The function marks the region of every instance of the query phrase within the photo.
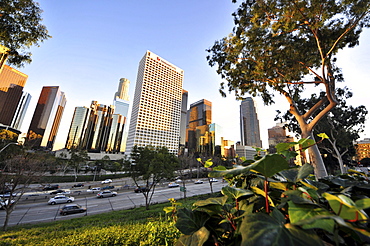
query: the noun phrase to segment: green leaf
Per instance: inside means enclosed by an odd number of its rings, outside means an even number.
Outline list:
[[[198,211],[193,211],[189,209],[184,208],[179,210],[178,209],[177,217],[178,215],[178,219],[175,225],[180,231],[182,233],[186,235],[190,235],[196,232],[202,228],[205,224],[209,218],[209,215],[206,213]]]
[[[298,141],[299,146],[300,144],[302,148],[305,149],[309,147],[310,147],[315,144],[315,141],[311,139],[307,138],[308,139],[303,138]]]
[[[258,172],[267,177],[270,177],[277,173],[281,171],[289,168],[289,164],[288,163],[282,156],[278,154],[275,154],[271,155],[267,155],[265,156],[261,159],[252,164],[254,170]]]
[[[244,189],[236,188],[228,186],[224,186],[221,191],[223,195],[224,195],[230,198],[237,199],[241,197],[246,196],[254,195],[254,193],[252,191]]]
[[[227,170],[226,167],[222,166],[217,166],[213,168],[213,170],[218,171],[222,171]]]
[[[305,180],[301,180],[301,183],[307,187],[308,187],[315,190],[325,191],[331,187],[329,186],[328,185],[321,182],[316,181],[307,179],[303,179]]]
[[[349,198],[343,195],[339,195],[337,196],[327,193],[323,193],[322,196],[326,199],[327,199],[330,205],[330,206],[336,214],[344,219],[349,220],[366,220],[367,216],[361,212],[359,208],[357,208],[356,204]],[[360,204],[361,206],[361,201]]]
[[[277,151],[277,153],[281,153],[283,151],[288,150],[293,147],[298,143],[294,142],[290,142],[288,143],[278,143],[275,147]]]
[[[370,198],[367,198],[363,199],[355,201],[355,203],[358,209],[366,209],[370,207]]]
[[[321,134],[317,134],[317,136],[323,139],[329,139],[329,137],[324,133],[319,133]]]
[[[279,211],[281,210],[279,210],[275,208],[274,208],[272,212],[271,214],[270,212],[270,216],[274,218],[277,221],[283,224],[287,223],[286,222],[286,220],[284,214]]]
[[[227,197],[226,196],[222,196],[222,197],[209,198],[205,200],[200,200],[194,203],[193,205],[199,207],[201,207],[211,205],[218,205],[222,206],[225,205],[226,201],[227,201]]]
[[[297,178],[296,176],[295,182],[299,182],[298,181],[306,178],[311,174],[313,173],[314,169],[310,164],[305,164],[299,168],[298,171]]]
[[[176,246],[201,246],[207,241],[210,234],[210,233],[204,226],[197,231],[193,233],[190,235],[182,235],[178,240],[175,245]]]
[[[289,206],[288,212],[290,220],[291,223],[294,224],[303,220],[309,219],[318,215],[322,215],[329,216],[331,215],[330,212],[314,204],[295,204],[294,202],[290,201],[288,202]],[[309,229],[318,228],[323,229],[331,233],[333,233],[335,224],[333,220],[329,219],[323,219],[319,220],[314,220],[309,223],[305,224],[299,224],[305,229]]]
[[[210,159],[209,159],[205,162],[204,167],[208,168],[212,166],[213,164],[212,160]]]
[[[240,225],[238,232],[241,235],[242,239],[241,245],[276,246],[282,246],[280,245],[289,246],[319,246],[323,245],[322,241],[315,235],[309,234],[302,230],[299,230],[293,227],[288,229],[284,226],[284,224],[265,214],[261,213],[257,213],[255,214],[249,214],[245,216]]]

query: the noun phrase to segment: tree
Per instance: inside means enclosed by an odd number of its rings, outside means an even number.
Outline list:
[[[350,153],[353,154],[354,150],[353,142],[359,138],[359,133],[364,131],[366,116],[368,112],[365,106],[362,105],[357,107],[347,105],[347,100],[353,96],[353,95],[346,86],[344,89],[338,88],[336,90],[338,105],[320,120],[313,130],[317,133],[323,133],[327,134],[329,138],[325,141],[321,142],[318,146],[323,153],[327,153],[333,156],[338,161],[340,170],[342,174],[345,172],[343,159],[345,155]],[[306,111],[318,102],[323,97],[325,93],[321,92],[319,96],[312,94],[310,98],[302,99],[297,99],[297,104],[300,111]],[[278,115],[276,119],[280,119],[289,122],[288,126],[292,131],[300,133],[300,129],[298,124],[294,117],[287,111],[282,117]],[[315,140],[318,141],[316,134]],[[322,107],[326,107],[325,103]],[[346,159],[351,159],[352,156]]]
[[[145,198],[146,209],[148,210],[153,194],[154,194],[156,185],[163,179],[169,179],[173,177],[175,169],[178,167],[178,158],[174,155],[168,151],[167,147],[155,147],[151,146],[139,147],[135,145],[131,154],[130,155],[130,160],[126,158],[123,162],[124,168],[127,173],[129,173],[135,184],[139,189],[142,181],[147,189],[142,192]]]
[[[38,180],[40,176],[42,176],[48,167],[44,159],[48,156],[37,153],[24,153],[12,157],[8,159],[4,162],[6,164],[1,167],[2,171],[0,173],[0,187],[2,187],[2,194],[6,190],[10,197],[6,198],[10,201],[5,205],[3,207],[6,213],[6,214],[3,226],[3,231],[7,230],[7,228],[10,216],[13,211],[15,206],[31,183],[33,183]]]
[[[261,96],[266,105],[274,103],[273,97],[275,92],[284,96],[290,105],[289,111],[296,119],[300,127],[303,138],[313,138],[313,129],[320,120],[338,104],[335,92],[335,83],[343,80],[340,70],[336,65],[336,54],[343,48],[356,46],[363,28],[369,26],[369,1],[333,0],[304,0],[300,1],[282,0],[250,0],[241,3],[237,11],[233,14],[235,25],[233,33],[214,44],[208,51],[210,55],[206,58],[211,66],[218,65],[217,72],[227,83],[221,82],[220,93],[226,97],[225,89],[227,85],[229,93],[234,91],[237,99],[242,98],[246,93],[255,96]],[[299,111],[296,99],[308,85],[313,85],[313,89],[325,91],[325,96],[306,112]],[[317,147],[309,149],[309,155],[317,178],[327,176],[326,169]],[[326,103],[326,107],[321,107]]]
[[[72,167],[74,171],[75,177],[75,181],[77,181],[77,175],[81,165],[86,165],[87,161],[91,159],[90,158],[86,150],[71,149],[70,152],[70,158],[68,163],[70,167]]]
[[[0,45],[2,45],[9,49],[8,54],[8,63],[15,66],[20,67],[24,65],[24,63],[29,63],[32,61],[31,56],[31,52],[25,51],[34,46],[39,46],[39,43],[52,37],[48,33],[46,26],[40,23],[42,20],[41,15],[42,11],[39,6],[39,3],[29,0],[2,0],[0,3]]]

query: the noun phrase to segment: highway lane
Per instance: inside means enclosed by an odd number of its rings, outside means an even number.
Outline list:
[[[24,200],[17,204],[10,217],[9,226],[26,224],[31,223],[50,222],[50,221],[67,219],[79,217],[87,215],[96,214],[116,210],[128,209],[141,206],[145,206],[145,199],[143,193],[136,193],[132,190],[120,190],[116,197],[105,198],[97,199],[96,194],[86,193],[82,193],[79,195],[70,195],[76,198],[73,203],[76,203],[87,208],[87,212],[82,214],[73,214],[65,216],[59,215],[59,209],[66,204],[48,205],[47,203],[48,199],[35,199],[34,201]],[[179,187],[174,188],[160,187],[156,187],[151,203],[158,203],[167,202],[169,198],[179,199],[184,197],[184,193],[180,191]],[[189,197],[206,193],[210,193],[210,184],[206,181],[202,184],[185,183],[187,191],[186,196]],[[223,186],[227,185],[227,183],[219,182],[213,182],[213,192],[220,191]],[[4,224],[5,216],[5,211],[0,210],[0,225]]]

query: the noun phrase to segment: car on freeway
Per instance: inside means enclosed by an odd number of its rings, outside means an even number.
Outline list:
[[[52,185],[49,184],[45,186],[41,189],[44,191],[53,190],[59,189],[60,188],[58,184]]]
[[[88,189],[87,192],[92,192],[93,193],[102,191],[101,190],[101,188],[99,187],[93,187],[95,188]]]
[[[59,189],[51,192],[50,191],[50,195],[55,195],[60,193],[65,192],[65,190]]]
[[[175,182],[172,182],[168,184],[168,188],[173,188],[181,186]]]
[[[63,215],[73,214],[76,213],[81,213],[86,212],[87,209],[78,204],[70,204],[63,206],[60,210],[60,214]]]
[[[0,198],[9,198],[10,196],[15,197],[17,196],[17,193],[12,193],[12,194],[9,192],[5,192],[7,193],[0,194]]]
[[[111,197],[115,197],[117,194],[117,192],[114,192],[107,190],[103,191],[102,191],[97,194],[97,198]]]
[[[139,193],[148,192],[150,189],[147,187],[137,187],[134,191],[135,193]]]
[[[212,178],[208,181],[212,183],[213,182],[217,182],[219,181],[215,178]]]
[[[49,199],[48,204],[51,205],[59,204],[64,203],[70,203],[74,201],[74,197],[70,197],[63,195],[58,195],[54,197]]]
[[[8,206],[10,204],[11,207],[15,202],[15,200],[5,199],[0,199],[0,209],[5,209],[4,205],[5,206]]]
[[[101,190],[105,190],[114,189],[115,186],[109,185],[108,186],[102,187]]]
[[[71,187],[73,188],[82,187],[84,187],[84,184],[82,183],[77,183],[79,184],[75,184]]]
[[[197,180],[193,183],[196,184],[203,184],[203,181],[201,180]]]
[[[113,183],[112,182],[112,180],[110,179],[106,179],[100,182],[103,184]]]

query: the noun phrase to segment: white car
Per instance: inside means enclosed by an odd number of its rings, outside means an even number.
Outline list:
[[[11,200],[11,201],[8,199],[0,199],[0,209],[5,209],[4,206],[8,206],[9,205],[9,201],[10,201],[10,205],[13,205],[15,202],[15,200]]]
[[[113,192],[108,190],[104,191],[102,191],[97,194],[97,198],[111,197],[115,197],[117,194],[117,192]]]
[[[93,192],[91,193],[100,192],[101,188],[100,187],[96,187],[94,188],[88,189],[87,192]]]
[[[218,180],[214,178],[212,178],[209,180],[212,184],[212,182],[218,182]]]
[[[107,179],[100,182],[103,184],[113,183],[112,182],[112,180],[111,179]]]
[[[50,198],[50,200],[48,202],[49,205],[53,205],[63,203],[70,203],[74,201],[74,197],[70,197],[62,195],[57,195],[59,196],[56,196],[52,198]]]
[[[198,184],[203,184],[203,181],[201,180],[197,180],[193,183]]]
[[[173,188],[181,186],[180,185],[174,182],[172,182],[168,184],[168,188]]]

